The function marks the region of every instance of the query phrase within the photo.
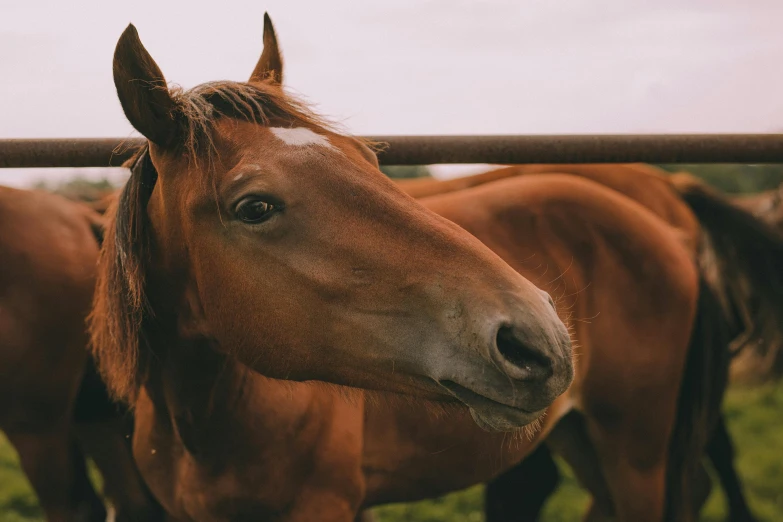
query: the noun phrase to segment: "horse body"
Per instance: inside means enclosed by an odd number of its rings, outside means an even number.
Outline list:
[[[733,211],[729,201],[706,189],[704,184],[685,174],[666,176],[662,171],[643,164],[620,165],[606,164],[566,164],[562,165],[521,165],[492,171],[455,181],[423,180],[420,184],[399,181],[402,188],[412,195],[445,193],[517,176],[537,176],[555,173],[566,173],[595,181],[638,202],[675,228],[698,264],[702,275],[718,298],[723,312],[704,327],[711,329],[726,328],[735,352],[748,345],[732,363],[733,378],[757,380],[777,374],[780,333],[776,326],[781,309],[779,299],[765,287],[778,288],[780,283],[774,268],[782,263],[780,242],[770,238],[771,234],[747,215]],[[503,511],[532,519],[557,485],[557,470],[547,453],[538,451],[542,456],[520,466],[512,473],[500,478],[488,488],[488,501],[503,506]],[[731,520],[755,520],[749,510],[733,463],[734,451],[723,420],[719,420],[708,447],[708,455],[717,470],[729,500]],[[760,195],[734,199],[734,203],[774,226],[780,225],[776,213],[781,192],[774,190]],[[537,474],[553,476],[548,485],[541,485],[541,502],[522,505],[507,490],[517,484],[526,484]],[[697,509],[706,501],[709,483],[707,472],[702,470],[693,505]],[[701,209],[701,217],[697,217],[691,206]],[[489,514],[493,513],[493,506],[488,504]]]
[[[68,521],[89,515],[91,520],[105,518],[105,512],[87,478],[83,459],[72,434],[71,413],[88,355],[84,319],[89,309],[98,249],[85,214],[78,213],[76,206],[61,198],[43,193],[16,190],[2,187],[0,191],[0,305],[0,400],[0,425],[19,454],[22,467],[33,486],[50,521]]]
[[[104,476],[105,491],[115,504],[117,520],[121,522],[151,520],[157,508],[139,479],[124,437],[127,432],[99,381],[97,386],[92,386],[87,337],[85,321],[92,299],[98,250],[95,233],[100,224],[98,216],[84,206],[47,193],[0,187],[0,321],[0,425],[17,451],[23,468],[49,521],[103,521],[107,517],[103,502],[94,491],[87,475],[84,452],[93,457]]]

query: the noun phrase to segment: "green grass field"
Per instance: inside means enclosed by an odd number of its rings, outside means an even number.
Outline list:
[[[736,442],[739,455],[738,464],[752,507],[761,520],[772,522],[783,520],[783,385],[753,389],[731,389],[726,400],[726,411],[729,427]],[[381,522],[431,522],[438,521],[461,522],[479,522],[484,519],[481,513],[482,493],[480,486],[438,499],[411,504],[389,506],[378,509],[376,513]],[[31,489],[20,471],[15,453],[5,439],[0,439],[0,522],[28,522],[43,520]],[[568,469],[562,466],[565,479],[557,493],[548,502],[543,520],[547,522],[578,521],[586,504],[586,498],[575,482]],[[716,488],[703,514],[703,521],[723,521],[724,506],[722,497]]]

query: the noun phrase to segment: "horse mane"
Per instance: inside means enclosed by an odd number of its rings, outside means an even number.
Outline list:
[[[103,241],[98,266],[98,274],[92,312],[88,318],[88,327],[91,339],[91,349],[101,375],[112,395],[119,399],[133,401],[142,377],[140,355],[147,352],[141,348],[142,325],[149,310],[145,292],[146,264],[148,253],[148,242],[146,208],[154,186],[156,174],[148,168],[151,163],[146,144],[132,159],[131,174],[120,195],[107,210]]]
[[[225,81],[204,83],[189,90],[173,87],[170,92],[175,105],[175,116],[180,128],[181,150],[193,160],[210,156],[215,150],[212,139],[215,123],[223,117],[252,122],[261,125],[268,125],[273,121],[290,125],[297,124],[331,129],[333,125],[307,109],[303,103],[289,95],[281,87],[268,83],[245,83]]]
[[[152,349],[149,343],[149,331],[155,315],[147,296],[146,286],[152,250],[151,228],[146,210],[158,177],[149,153],[149,146],[145,145],[123,166],[130,167],[131,174],[120,195],[107,210],[93,308],[88,320],[92,351],[104,381],[114,397],[132,403],[146,375]],[[176,104],[174,116],[180,127],[181,142],[175,152],[186,155],[193,163],[205,159],[211,164],[215,149],[213,140],[216,122],[225,117],[265,125],[273,121],[291,125],[297,124],[333,128],[283,91],[280,87],[266,83],[242,83],[225,81],[204,84],[189,90],[172,89],[172,97]]]

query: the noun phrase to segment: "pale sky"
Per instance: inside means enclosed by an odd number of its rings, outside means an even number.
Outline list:
[[[115,42],[129,21],[137,26],[142,40],[170,81],[188,87],[215,79],[246,80],[262,50],[262,15],[266,9],[274,21],[286,63],[286,84],[317,105],[317,111],[341,122],[355,134],[654,133],[703,132],[774,132],[783,130],[783,0],[402,0],[388,1],[360,0],[178,1],[144,0],[124,1],[0,0],[0,69],[0,138],[129,136],[133,133],[118,104],[111,77],[111,60]],[[0,171],[0,184],[19,174]]]

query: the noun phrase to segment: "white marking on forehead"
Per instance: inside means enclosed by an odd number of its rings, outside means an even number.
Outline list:
[[[288,145],[299,147],[319,146],[331,149],[335,149],[327,137],[316,133],[309,129],[303,127],[293,128],[271,127],[270,130],[276,137]]]
[[[240,179],[245,175],[243,174],[245,173],[241,172],[240,173],[236,175],[233,179],[235,181],[239,180]]]

